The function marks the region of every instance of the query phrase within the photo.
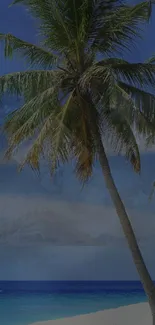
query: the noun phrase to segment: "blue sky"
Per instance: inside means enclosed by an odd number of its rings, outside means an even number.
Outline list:
[[[1,159],[0,168],[0,257],[1,264],[0,273],[0,279],[86,279],[90,280],[109,279],[137,279],[137,275],[114,209],[105,187],[99,167],[96,167],[94,175],[89,184],[82,191],[72,172],[71,168],[67,165],[53,181],[49,177],[48,171],[45,165],[40,176],[35,175],[27,166],[21,174],[17,173],[17,162],[22,158],[18,154],[12,162],[6,163]],[[150,204],[148,198],[155,175],[155,157],[154,150],[147,152],[142,151],[142,177],[135,175],[128,164],[120,157],[110,156],[110,162],[114,177],[132,220],[134,228],[145,258],[152,275],[155,271],[155,259],[152,253],[155,243],[155,220],[154,216],[155,206],[155,197]],[[9,0],[1,0],[0,23],[0,32],[11,33],[26,40],[37,43],[36,24],[25,9],[17,5],[8,9]],[[155,38],[154,34],[155,26],[155,11],[151,23],[144,34],[145,41],[137,43],[137,49],[129,56],[130,60],[140,61],[145,59],[155,52]],[[0,54],[0,74],[27,69],[26,63],[16,58],[12,61],[4,60],[1,47]],[[9,110],[15,107],[16,102],[8,98],[0,109],[0,119],[2,120]],[[2,159],[5,140],[1,137],[0,142]]]

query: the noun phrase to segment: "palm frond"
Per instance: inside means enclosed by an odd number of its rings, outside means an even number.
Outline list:
[[[30,164],[33,169],[39,169],[40,158],[46,151],[46,157],[50,159],[51,171],[52,175],[55,172],[59,164],[59,163],[67,161],[69,153],[69,141],[71,137],[70,131],[68,129],[65,125],[66,114],[68,113],[72,99],[72,93],[63,107],[62,107],[58,99],[57,93],[53,97],[55,89],[48,89],[38,97],[34,98],[29,102],[24,105],[19,112],[16,112],[9,121],[5,123],[5,131],[9,134],[11,134],[10,141],[10,145],[6,153],[6,157],[10,158],[14,151],[14,150],[18,149],[22,142],[26,139],[33,139],[31,147],[28,152],[25,159],[21,165],[21,169],[26,163]]]
[[[4,125],[4,131],[8,133],[9,136],[9,134],[14,135],[15,140],[16,144],[33,135],[35,131],[40,125],[44,120],[51,112],[54,108],[52,107],[58,103],[58,90],[56,87],[52,87],[47,89],[41,93],[41,94],[34,97],[29,101],[24,104],[21,108],[12,112],[7,118]]]
[[[152,55],[150,58],[145,61],[145,63],[147,63],[154,64],[155,62],[155,55]]]
[[[121,112],[116,108],[117,109],[110,109],[105,110],[102,117],[103,125],[103,134],[106,138],[110,146],[117,154],[121,153],[125,154],[126,158],[129,160],[133,167],[136,172],[140,172],[141,165],[140,162],[140,155],[139,150],[134,133],[130,125]]]
[[[45,44],[49,48],[53,49],[60,52],[68,51],[73,54],[73,52],[76,53],[77,59],[79,62],[81,53],[88,48],[96,52],[107,53],[124,48],[130,49],[132,41],[141,35],[140,25],[145,24],[150,18],[152,7],[152,1],[144,1],[136,5],[127,5],[125,1],[119,0],[86,0],[82,1],[70,0],[17,0],[12,3],[14,4],[21,3],[25,5],[38,20],[39,17],[40,23],[40,32],[46,37]]]
[[[129,83],[132,85],[136,85],[142,87],[149,87],[154,85],[155,79],[155,65],[153,64],[138,63],[132,64],[133,63],[125,64],[127,63],[123,64],[113,65],[112,68],[116,77],[116,78]]]
[[[62,53],[66,49],[68,50],[69,45],[71,49],[74,48],[74,42],[71,36],[72,34],[72,25],[69,29],[69,20],[65,18],[67,18],[67,11],[68,9],[64,1],[58,0],[54,0],[50,1],[50,0],[29,0],[25,1],[16,1],[12,4],[22,3],[28,8],[33,16],[40,20],[40,24],[39,29],[41,33],[45,39],[44,45],[48,48]]]
[[[50,159],[52,163],[51,169],[52,173],[56,170],[58,166],[60,161],[64,163],[68,160],[69,140],[70,139],[72,135],[70,131],[71,130],[67,128],[66,123],[69,113],[73,104],[73,98],[75,89],[70,94],[65,104],[61,107],[61,111],[57,114],[55,118],[56,122],[56,127],[52,130],[51,134],[52,140],[52,150],[50,154]]]
[[[93,173],[93,169],[95,164],[96,158],[97,157],[96,153],[93,149],[92,143],[90,147],[89,141],[86,147],[83,143],[83,141],[80,142],[82,143],[76,141],[76,143],[74,147],[74,152],[76,164],[75,165],[75,173],[77,177],[83,185],[86,184],[91,177]],[[89,147],[88,145],[89,143]]]
[[[98,33],[99,34],[95,35],[94,41],[91,46],[99,51],[99,52],[104,53],[122,50],[122,49],[126,50],[130,50],[133,42],[137,41],[137,37],[141,37],[142,31],[140,26],[145,25],[148,21],[151,15],[152,7],[152,1],[143,1],[136,5],[128,5],[120,2],[119,6],[115,9],[110,11],[107,15],[103,21],[102,25],[98,29]]]
[[[20,165],[20,169],[21,169],[26,165],[24,164],[28,164],[35,170],[39,170],[40,166],[40,160],[41,156],[43,156],[45,148],[45,143],[49,140],[50,134],[51,129],[52,127],[54,116],[53,111],[45,120],[43,123],[43,124],[38,133],[39,133],[37,137],[33,140],[31,147],[28,151],[25,158]],[[14,142],[12,146],[11,144],[6,153],[6,155],[10,154],[10,149],[12,154],[12,152],[13,146],[16,141],[17,144],[16,138],[13,139]],[[21,144],[21,140],[20,138],[20,142]],[[50,145],[51,147],[51,142]]]
[[[152,87],[155,83],[155,65],[150,63],[130,63],[124,60],[115,58],[110,58],[98,62],[90,67],[90,68],[86,70],[81,79],[81,83],[84,80],[86,87],[90,82],[92,77],[94,81],[96,80],[105,81],[105,76],[111,76],[111,77],[117,84],[117,80],[120,80],[129,83],[130,85],[144,87]]]
[[[136,129],[138,133],[143,135],[146,138],[154,135],[155,133],[155,95],[152,94],[148,92],[138,88],[122,82],[120,82],[116,85],[117,91],[117,104],[120,108],[121,113],[125,115],[131,125]]]
[[[58,58],[57,56],[49,51],[35,45],[22,40],[10,34],[4,34],[0,33],[0,41],[4,42],[4,52],[6,57],[12,57],[14,53],[23,56],[31,65],[32,68],[35,64],[35,66],[39,66],[47,68],[50,68],[56,65]]]
[[[60,84],[63,78],[64,74],[64,72],[60,71],[52,70],[54,71],[48,70],[30,70],[32,71],[18,72],[14,73],[5,75],[1,77],[0,78],[0,95],[2,95],[7,92],[8,93],[20,95],[26,94],[28,93],[32,95],[32,97],[44,90],[49,88],[53,86],[53,85]]]
[[[10,114],[5,121],[3,130],[8,136],[9,143],[9,147],[6,153],[6,157],[10,158],[12,156],[13,152],[24,140],[29,139],[34,137],[40,129],[45,120],[50,116],[55,114],[55,110],[58,106],[58,89],[55,87],[47,89],[39,95],[38,95],[27,102],[19,109]]]

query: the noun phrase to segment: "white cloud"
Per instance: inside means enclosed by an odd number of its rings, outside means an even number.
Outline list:
[[[50,244],[66,246],[71,245],[77,246],[82,245],[107,246],[120,246],[124,240],[124,236],[121,229],[114,207],[91,204],[84,204],[77,202],[70,202],[59,200],[53,200],[50,198],[29,196],[13,195],[0,195],[1,216],[0,219],[0,244],[7,245],[26,246]],[[144,243],[154,238],[155,224],[154,214],[149,213],[144,210],[139,212],[129,208],[128,211],[136,231],[138,238]]]

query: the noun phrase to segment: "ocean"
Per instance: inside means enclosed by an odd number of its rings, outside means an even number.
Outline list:
[[[101,310],[147,301],[140,282],[120,281],[69,281],[65,282],[57,281],[56,282],[50,281],[33,281],[25,282],[0,281],[0,324],[7,325],[27,325],[34,322],[65,317],[94,312]]]

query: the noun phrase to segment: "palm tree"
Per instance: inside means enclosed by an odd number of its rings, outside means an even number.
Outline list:
[[[24,98],[23,106],[9,115],[4,125],[4,130],[7,134],[9,143],[6,155],[9,159],[17,148],[27,139],[31,139],[31,146],[21,167],[28,163],[35,169],[39,169],[41,157],[45,157],[49,162],[52,175],[60,164],[73,160],[77,177],[84,183],[91,177],[96,160],[99,160],[107,188],[110,194],[129,246],[134,261],[150,305],[153,318],[153,324],[155,324],[155,287],[146,267],[128,216],[125,208],[113,179],[105,149],[106,140],[119,153],[125,155],[137,173],[140,173],[140,155],[135,136],[135,131],[146,137],[153,133],[155,129],[155,95],[149,91],[155,83],[155,71],[154,58],[144,63],[135,63],[127,62],[124,58],[125,53],[137,42],[137,38],[141,36],[141,27],[146,25],[151,15],[152,3],[147,1],[134,5],[127,4],[119,0],[16,0],[13,4],[20,3],[27,7],[38,22],[41,41],[40,47],[29,43],[9,34],[0,34],[0,38],[4,45],[5,55],[11,57],[14,53],[22,55],[31,64],[28,71],[13,73],[0,77],[0,88],[1,96],[5,93],[15,93]]]

